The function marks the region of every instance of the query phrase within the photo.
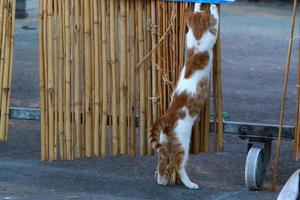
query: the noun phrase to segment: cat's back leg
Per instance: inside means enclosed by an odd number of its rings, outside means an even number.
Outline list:
[[[180,178],[183,183],[187,188],[192,189],[198,189],[199,187],[198,185],[192,182],[188,176],[187,172],[186,171],[186,167],[185,160],[186,160],[188,159],[184,158],[179,168],[179,171],[178,172],[180,176]],[[185,156],[183,157],[188,157],[188,152],[186,153],[185,151]]]

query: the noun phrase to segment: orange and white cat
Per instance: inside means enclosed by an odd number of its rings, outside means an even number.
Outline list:
[[[198,185],[192,182],[189,178],[186,171],[186,166],[189,154],[190,140],[193,126],[199,116],[201,110],[205,101],[209,96],[209,78],[212,66],[213,52],[213,47],[217,40],[219,19],[218,12],[216,5],[211,4],[209,9],[205,10],[201,10],[201,4],[196,2],[194,12],[187,12],[186,14],[188,31],[186,37],[187,53],[187,57],[185,65],[182,70],[178,83],[172,95],[172,100],[166,113],[154,123],[149,132],[148,138],[151,145],[159,154],[159,161],[157,171],[157,182],[161,185],[173,185],[181,180],[184,185],[190,189],[198,189]]]

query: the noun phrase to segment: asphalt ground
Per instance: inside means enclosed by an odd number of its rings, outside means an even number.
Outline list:
[[[101,159],[87,159],[71,161],[40,162],[40,149],[39,122],[10,120],[9,143],[0,143],[0,199],[247,199],[275,199],[277,192],[272,192],[270,188],[272,177],[273,156],[264,181],[263,191],[251,192],[244,187],[244,167],[247,150],[246,143],[234,135],[225,135],[225,151],[221,153],[209,153],[191,156],[188,168],[188,172],[192,180],[199,184],[200,189],[196,191],[190,191],[182,186],[170,187],[158,186],[153,179],[156,157],[138,157],[134,158],[124,157]],[[223,6],[221,19],[222,31],[222,65],[224,104],[224,108],[229,114],[228,120],[246,122],[269,123],[278,124],[280,103],[289,36],[291,8],[290,4],[273,1],[262,3],[239,3],[231,5]],[[32,107],[37,108],[39,104],[38,47],[38,22],[37,18],[16,21],[16,38],[13,78],[12,85],[12,106]],[[293,55],[287,101],[286,124],[293,125],[295,116],[296,98],[297,63],[297,43],[296,41]],[[298,162],[293,160],[293,141],[284,141],[281,159],[280,176],[280,187],[299,166]],[[295,39],[298,34],[298,27]]]

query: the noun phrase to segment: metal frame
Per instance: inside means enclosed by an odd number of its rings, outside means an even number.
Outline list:
[[[278,133],[279,125],[253,123],[237,122],[225,121],[223,122],[224,126],[224,133],[229,134],[235,134],[239,135],[242,139],[251,138],[255,139],[259,134],[259,138],[274,139],[276,139]],[[9,117],[10,119],[23,120],[28,120],[39,121],[40,119],[40,109],[27,108],[17,107],[11,107],[10,110]],[[284,126],[283,129],[283,136],[284,138],[293,139],[294,137],[294,129],[296,129],[292,126]],[[214,128],[214,124],[212,120],[210,123],[210,129],[213,133]]]

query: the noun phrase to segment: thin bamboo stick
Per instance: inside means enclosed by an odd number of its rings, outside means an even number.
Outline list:
[[[280,123],[278,135],[278,139],[276,147],[276,152],[274,170],[273,175],[272,190],[275,191],[277,182],[277,178],[279,166],[279,158],[281,149],[282,135],[282,129],[284,121],[285,104],[286,100],[287,88],[289,78],[289,74],[291,61],[292,52],[294,37],[295,22],[297,10],[297,5],[298,1],[294,0],[292,16],[291,21],[291,30],[290,34],[288,51],[285,74],[285,78],[284,83],[282,95],[281,106],[280,119]]]
[[[204,126],[203,143],[203,150],[201,151],[207,152],[209,151],[210,135],[210,99],[207,99],[204,107],[204,120],[205,118]]]
[[[126,103],[128,86],[127,85],[127,25],[126,4],[126,0],[121,0],[120,3],[120,25],[121,31],[120,29],[121,35],[121,47],[120,51],[121,55],[120,72],[120,103],[120,115],[119,119],[120,123],[120,153],[122,154],[126,154],[127,152],[127,117],[126,110],[127,106]]]
[[[58,0],[54,0],[54,5],[53,3],[54,9],[54,25],[53,23],[54,30],[53,45],[54,61],[54,75],[53,73],[54,79],[54,160],[57,160],[58,150],[58,144],[57,146],[58,138],[58,133],[57,135],[58,127],[58,75],[57,77],[58,71],[58,58],[57,53],[58,35],[57,27],[58,21]]]
[[[145,96],[146,98],[145,83],[145,67],[143,63],[139,69],[139,79],[140,97],[139,101],[140,107],[140,115],[139,113],[140,121],[140,154],[145,156],[146,152],[146,130],[145,132],[146,126],[146,105],[145,100],[146,102]],[[142,60],[144,56],[144,41],[143,14],[143,1],[138,1],[137,4],[137,8],[138,28],[138,33],[139,53],[139,60]]]
[[[111,35],[110,42],[110,58],[112,73],[112,155],[117,157],[118,153],[118,131],[117,112],[117,82],[116,77],[117,79],[116,58],[116,46],[114,36],[116,35],[115,28],[116,24],[115,23],[115,0],[111,0],[109,5],[110,9],[110,37]]]
[[[53,23],[52,25],[53,19],[53,1],[49,0],[51,1],[47,1],[47,27],[48,39],[47,37],[48,45],[47,50],[48,56],[47,54],[48,60],[48,66],[47,70],[48,70],[47,76],[48,74],[47,81],[48,81],[47,88],[48,107],[49,125],[49,159],[50,161],[54,160],[54,136],[55,132],[54,127],[54,82],[53,77],[54,73],[53,66],[53,37]]]
[[[136,128],[135,124],[136,114],[136,71],[134,66],[135,66],[137,58],[136,53],[137,55],[137,29],[135,23],[136,25],[137,19],[136,13],[137,5],[137,0],[135,0],[135,4],[130,4],[130,11],[131,15],[130,28],[130,42],[132,46],[131,48],[130,57],[130,67],[131,65],[130,72],[130,90],[131,88],[130,103],[130,144],[129,148],[130,156],[134,157],[136,153],[135,148],[136,150]]]
[[[95,66],[94,75],[95,89],[94,114],[94,154],[95,156],[99,156],[100,151],[99,150],[99,134],[100,106],[100,68],[99,51],[98,24],[99,24],[98,17],[98,5],[96,1],[94,1],[93,9],[94,19],[94,51]]]
[[[103,92],[103,100],[102,115],[101,136],[101,157],[105,157],[106,155],[106,134],[107,130],[108,110],[108,82],[107,75],[108,77],[108,72],[107,67],[108,69],[107,57],[106,50],[108,45],[107,44],[107,37],[106,30],[107,32],[106,19],[106,1],[101,1],[101,9],[102,25],[101,29],[102,33],[101,43],[103,51],[102,52],[102,58],[103,74],[102,78]]]
[[[80,61],[81,61],[80,56],[81,51],[80,50],[80,28],[81,30],[80,21],[80,5],[78,0],[76,1],[75,2],[75,8],[74,6],[75,12],[74,11],[75,16],[74,33],[75,58],[75,109],[75,123],[76,145],[75,154],[78,159],[82,156],[81,151],[81,98],[80,93],[81,95],[81,90]]]
[[[298,93],[297,100],[297,105],[295,125],[295,135],[294,152],[294,156],[296,160],[299,160],[300,156],[300,144],[299,146],[300,141],[299,136],[300,138],[300,43],[298,43],[298,64],[297,87],[297,95]],[[300,37],[300,33],[298,33],[299,35],[299,39]]]
[[[11,42],[10,51],[10,62],[9,67],[10,65],[9,74],[9,81],[8,86],[11,87],[12,74],[13,68],[12,70],[13,63],[13,59],[14,53],[13,49],[14,45],[15,31],[15,26],[16,4],[16,0],[12,0],[11,2],[12,8],[11,7],[12,13],[11,31],[10,38]],[[7,142],[8,138],[8,119],[10,104],[11,92],[11,88],[8,93],[7,103],[6,107],[7,113],[6,124],[6,128],[5,133],[6,131],[6,137],[5,139]]]
[[[7,8],[8,7],[4,8],[4,12],[3,14],[4,16],[2,30],[3,30],[2,34],[1,38],[2,37],[1,53],[0,68],[0,79],[1,77],[0,86],[1,94],[0,98],[1,104],[2,106],[2,101],[4,94],[5,91],[3,90],[4,78],[6,74],[4,73],[5,69],[5,63],[7,62],[6,57],[6,53],[8,49],[6,47],[8,42],[5,37],[6,37],[7,33],[7,25],[8,27],[7,17],[8,15]],[[6,137],[6,133],[3,131],[1,131],[0,134],[0,139],[1,141],[5,141]],[[4,116],[3,110],[3,107],[1,106],[1,112]],[[7,1],[8,0],[4,1],[4,5],[7,5]],[[4,123],[3,120],[0,121],[1,124]],[[2,114],[1,117],[2,118]]]
[[[58,5],[59,6],[60,24],[60,40],[59,57],[59,61],[58,88],[58,99],[59,117],[58,115],[59,121],[58,127],[59,131],[59,140],[60,158],[64,160],[66,159],[66,148],[65,141],[64,120],[64,114],[63,109],[64,111],[63,100],[63,84],[64,70],[63,70],[65,62],[64,51],[65,51],[64,34],[64,2],[60,1]]]
[[[157,78],[156,67],[157,57],[156,52],[152,52],[151,58],[152,68],[152,100],[152,111],[153,121],[155,121],[158,117],[158,103],[156,99],[157,95]],[[152,28],[151,33],[152,49],[155,47],[156,43],[157,39],[156,41],[157,28],[155,27],[156,25],[156,1],[151,0],[151,22]]]
[[[12,37],[11,39],[12,33],[12,7],[7,6],[6,9],[8,9],[7,14],[7,19],[6,21],[7,25],[7,29],[5,33],[5,41],[6,39],[5,48],[5,54],[3,77],[3,84],[2,89],[3,91],[1,105],[1,112],[0,131],[2,135],[3,133],[3,141],[7,141],[7,129],[8,123],[7,123],[8,118],[9,110],[7,106],[9,104],[8,101],[9,96],[10,92],[10,83],[9,85],[10,79],[10,73],[11,57],[12,51],[11,53]],[[9,1],[7,5],[12,5],[10,1]]]
[[[83,2],[84,10],[84,53],[85,57],[84,61],[85,75],[85,124],[85,156],[87,157],[91,157],[92,155],[92,104],[91,106],[92,96],[91,92],[92,88],[92,84],[91,63],[91,26],[90,22],[91,18],[90,13],[90,1],[85,1]]]
[[[44,55],[45,51],[43,40],[44,40],[43,36],[43,32],[45,31],[43,28],[44,19],[43,8],[44,0],[41,0],[39,3],[40,24],[39,25],[39,67],[40,83],[39,81],[40,87],[40,100],[41,120],[41,158],[42,160],[46,160],[46,150],[45,135],[46,131],[45,118],[45,109],[46,105],[45,98],[45,76]]]
[[[223,137],[223,106],[222,89],[222,85],[221,66],[221,45],[220,30],[218,33],[218,38],[215,46],[216,48],[216,53],[215,58],[217,62],[216,67],[217,65],[217,71],[218,89],[218,104],[217,102],[218,108],[218,151],[222,151],[224,150]],[[219,14],[220,17],[220,5],[217,5]],[[219,31],[220,29],[220,22],[219,24]]]
[[[65,35],[65,50],[66,54],[65,71],[65,103],[65,120],[66,140],[66,151],[67,159],[70,160],[73,158],[72,151],[72,143],[71,122],[71,40],[70,35],[71,37],[70,28],[70,4],[69,0],[65,0],[65,14],[64,19],[65,25],[64,23]]]

